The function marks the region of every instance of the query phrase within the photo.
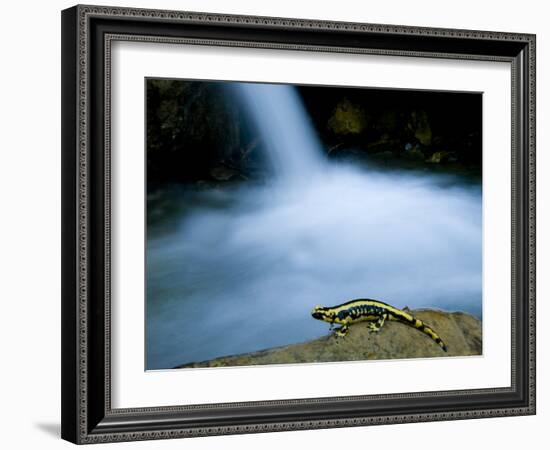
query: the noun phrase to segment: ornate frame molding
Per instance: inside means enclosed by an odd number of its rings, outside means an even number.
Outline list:
[[[63,379],[72,381],[63,386],[62,434],[64,438],[77,443],[90,443],[337,427],[535,414],[535,35],[523,34],[294,19],[90,6],[77,6],[63,12],[63,85],[63,205]],[[513,113],[512,128],[513,176],[512,241],[512,319],[512,384],[510,388],[351,397],[345,397],[156,408],[112,410],[110,398],[110,89],[111,43],[116,40],[283,49],[310,51],[359,53],[419,57],[504,61],[512,64]],[[508,403],[467,410],[419,411],[408,413],[349,415],[252,423],[197,425],[183,421],[171,427],[168,421],[191,410],[200,410],[205,418],[210,410],[248,407],[279,408],[294,406],[322,405],[350,401],[399,400],[413,405],[415,399],[453,397],[473,400],[477,395],[495,399],[499,395],[509,395]],[[227,38],[158,36],[123,31],[127,23],[145,26],[152,23],[183,29],[188,25],[209,28],[226,25],[244,27],[252,34],[263,30],[280,40],[281,32],[318,30],[336,33],[337,41],[352,33],[368,38],[376,36],[377,46],[332,45],[328,43],[278,42],[262,39],[248,40]],[[413,38],[424,37],[433,44],[427,48],[384,48],[384,38]],[[103,84],[102,107],[103,124],[98,133],[93,114],[99,84]],[[102,299],[102,324],[93,318],[99,289]],[[92,150],[99,145],[103,150],[100,169],[90,162],[96,157]],[[103,344],[103,367],[89,355]],[[104,375],[103,383],[91,382],[91,366]],[[100,19],[115,24],[114,28],[92,29]],[[100,404],[90,400],[100,384],[103,392]],[[102,240],[92,237],[98,230],[98,221],[103,221]],[[446,52],[441,49],[441,42],[446,42],[456,51]],[[91,269],[95,263],[103,268],[102,279],[98,272]],[[478,51],[464,51],[466,40]],[[97,80],[98,69],[105,72],[103,80]]]

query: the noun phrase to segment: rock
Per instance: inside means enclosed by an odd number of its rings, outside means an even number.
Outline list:
[[[431,157],[426,160],[426,162],[439,164],[440,163],[447,162],[449,159],[449,153],[445,151],[439,151],[434,153],[433,153]]]
[[[407,150],[402,154],[405,159],[422,161],[426,158],[424,154],[417,146],[414,147]]]
[[[296,363],[394,359],[482,355],[482,325],[480,320],[469,314],[461,312],[448,312],[424,309],[412,311],[413,315],[423,321],[437,332],[449,348],[445,353],[437,344],[426,335],[411,327],[397,322],[387,322],[378,333],[370,333],[365,322],[352,325],[347,337],[339,338],[329,333],[327,323],[327,335],[312,341],[284,346],[246,354],[222,357],[207,361],[187,364],[177,367],[214,367]]]
[[[422,145],[429,146],[432,142],[432,132],[428,116],[425,111],[412,111],[411,117],[410,128],[414,131],[414,135]]]
[[[156,79],[147,81],[147,178],[153,181],[194,181],[209,174],[210,169],[226,161],[239,158],[244,136],[241,116],[242,112],[238,105],[223,94],[223,87],[220,83],[210,82],[183,82],[179,80]]]
[[[215,180],[220,181],[227,181],[239,175],[239,174],[236,170],[223,166],[216,166],[210,170],[210,174]]]
[[[391,160],[395,158],[395,156],[393,152],[388,150],[384,151],[383,151],[376,153],[373,154],[372,157],[373,158],[383,161]]]
[[[342,147],[346,144],[342,143],[338,143],[338,144],[332,146],[328,149],[327,154],[330,155],[342,149]]]
[[[403,119],[400,115],[396,110],[387,110],[383,111],[377,123],[377,128],[384,131],[386,135],[394,135],[398,129],[403,127],[405,125],[402,123]]]
[[[328,122],[328,128],[334,133],[338,135],[353,135],[360,134],[365,128],[367,124],[367,119],[364,110],[359,106],[351,103],[346,97],[337,104],[337,105],[333,113]]]

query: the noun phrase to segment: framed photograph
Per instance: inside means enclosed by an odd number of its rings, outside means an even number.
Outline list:
[[[535,414],[535,35],[524,34],[76,5],[62,12],[62,437],[76,444]]]

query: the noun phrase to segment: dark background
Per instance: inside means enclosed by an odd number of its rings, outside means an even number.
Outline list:
[[[482,94],[315,86],[297,86],[298,91],[323,144],[329,158],[375,161],[385,165],[427,170],[441,170],[481,176],[482,146]],[[229,82],[214,82],[156,79],[148,79],[146,83],[147,107],[147,172],[149,190],[165,182],[195,182],[216,183],[269,177],[269,169],[263,162],[263,144],[257,132],[246,119],[242,107],[227,88]]]

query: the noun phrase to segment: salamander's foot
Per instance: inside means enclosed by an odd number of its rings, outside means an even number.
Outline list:
[[[387,316],[386,314],[383,314],[377,321],[368,323],[369,331],[372,332],[378,332],[382,327],[385,323]]]
[[[370,333],[375,333],[381,330],[379,329],[381,328],[378,323],[374,322],[370,322],[369,324],[368,322],[368,328]]]
[[[334,334],[339,337],[345,337],[349,332],[349,326],[345,326],[345,325],[334,330]]]

